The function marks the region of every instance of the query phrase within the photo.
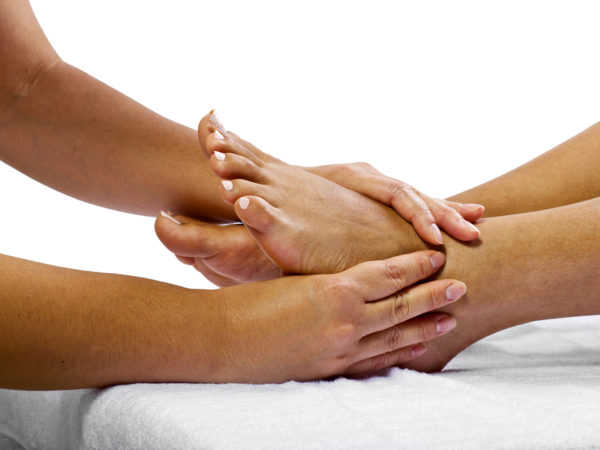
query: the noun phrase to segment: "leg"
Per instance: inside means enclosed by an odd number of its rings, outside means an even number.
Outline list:
[[[416,370],[439,371],[458,353],[476,341],[497,331],[530,321],[561,317],[600,314],[600,198],[591,200],[550,210],[486,219],[480,224],[481,237],[478,243],[465,244],[450,240],[447,246],[447,263],[439,276],[456,278],[465,282],[469,290],[462,302],[444,310],[456,317],[458,325],[452,337],[444,337],[428,344],[428,354],[405,366]]]
[[[587,200],[600,196],[600,122],[546,153],[522,166],[504,175],[472,189],[452,197],[451,200],[462,202],[468,201],[481,203],[486,206],[486,213],[488,217],[547,209]]]

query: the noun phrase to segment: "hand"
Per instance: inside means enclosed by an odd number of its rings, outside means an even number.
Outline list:
[[[210,281],[219,287],[230,286],[242,283],[272,279],[281,276],[281,271],[267,256],[258,245],[256,241],[243,225],[218,225],[205,223],[182,215],[171,215],[163,211],[155,222],[155,230],[158,237],[165,246],[176,255],[181,262],[192,266],[201,273]]]
[[[226,321],[220,328],[224,329],[223,343],[225,350],[215,364],[214,382],[284,382],[290,380],[312,380],[337,375],[360,375],[390,367],[417,358],[427,350],[422,343],[446,333],[456,325],[455,320],[446,314],[438,313],[424,314],[447,305],[462,296],[466,289],[464,284],[454,280],[439,280],[413,286],[417,282],[431,276],[445,261],[444,254],[432,251],[421,251],[384,260],[363,263],[337,274],[327,275],[283,277],[276,280],[233,287],[215,291],[221,310],[226,311]]]
[[[484,210],[483,205],[471,204],[465,204],[429,197],[407,184],[384,175],[367,163],[353,163],[313,167],[304,169],[394,208],[403,218],[412,223],[416,231],[423,240],[436,245],[443,243],[443,239],[438,225],[451,236],[459,240],[468,241],[476,239],[479,235],[479,230],[471,223],[482,217]]]

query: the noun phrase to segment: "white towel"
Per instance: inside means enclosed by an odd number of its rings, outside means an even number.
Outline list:
[[[600,317],[587,317],[529,324],[499,333],[476,344],[456,358],[443,373],[431,375],[396,369],[383,376],[362,380],[338,379],[330,382],[288,383],[279,385],[145,384],[119,386],[106,389],[57,392],[27,392],[0,390],[0,431],[27,449],[151,449],[328,448],[433,448],[456,449],[511,448],[600,448]]]

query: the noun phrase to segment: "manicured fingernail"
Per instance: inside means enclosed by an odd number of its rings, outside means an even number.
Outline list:
[[[221,131],[225,131],[225,129],[222,122],[220,118],[215,111],[216,110],[211,110],[209,116],[209,120],[217,129]]]
[[[466,293],[466,285],[463,283],[452,283],[447,287],[446,292],[446,297],[449,301],[453,301],[456,300],[461,297]]]
[[[161,216],[166,218],[170,220],[178,225],[182,225],[182,223],[172,216],[169,212],[163,211],[161,209],[160,214]]]
[[[233,185],[232,181],[228,180],[223,180],[221,181],[223,188],[227,191],[229,191],[233,190]]]
[[[442,334],[447,332],[451,330],[456,327],[456,322],[454,318],[450,317],[446,317],[441,319],[437,321],[436,326],[436,331],[438,334]]]
[[[483,213],[485,209],[486,208],[482,205],[478,204],[468,204],[464,206],[471,208],[472,209],[478,210],[478,212]]]
[[[224,153],[216,151],[213,152],[213,153],[216,159],[220,161],[224,161],[226,157],[226,155]]]
[[[214,135],[214,137],[218,140],[225,140],[224,136],[218,131],[220,130],[215,130]]]
[[[430,257],[430,261],[433,269],[437,269],[443,265],[445,261],[445,255],[441,253],[435,253],[434,255]]]
[[[480,234],[480,230],[471,223],[463,219],[462,221],[462,225],[465,227],[470,229],[476,232],[478,236]]]
[[[241,209],[245,209],[244,210],[248,208],[250,200],[246,197],[242,197],[239,201],[239,205]]]
[[[415,346],[410,350],[410,356],[411,358],[415,358],[424,354],[427,350],[427,349],[424,345],[420,344]]]
[[[443,238],[441,232],[439,228],[436,224],[432,224],[431,227],[431,229],[433,233],[437,243],[442,244],[443,242]]]

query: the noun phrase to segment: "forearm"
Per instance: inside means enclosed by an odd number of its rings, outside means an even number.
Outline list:
[[[484,184],[454,196],[450,200],[483,204],[486,208],[485,216],[498,216],[553,208],[594,198],[600,196],[600,123],[589,128],[550,151],[514,170]]]
[[[218,359],[223,340],[222,312],[213,291],[194,291],[146,279],[65,269],[1,255],[0,260],[0,371],[0,386],[4,388],[39,390],[69,389],[138,382],[196,382],[215,378],[219,365]]]
[[[218,196],[218,181],[209,168],[207,160],[200,150],[195,131],[163,118],[83,72],[63,62],[59,62],[37,78],[36,83],[27,90],[26,94],[11,103],[0,125],[0,156],[2,160],[35,179],[62,192],[85,201],[107,207],[137,214],[156,215],[160,209],[167,209],[213,220],[234,219],[233,211]]]

